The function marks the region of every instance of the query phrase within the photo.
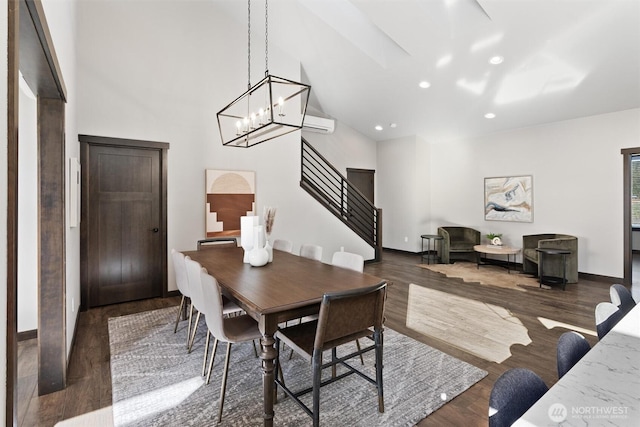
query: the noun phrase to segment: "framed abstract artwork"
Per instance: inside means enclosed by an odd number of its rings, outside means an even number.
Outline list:
[[[240,216],[255,215],[255,171],[210,170],[206,170],[206,198],[205,202],[206,210],[206,237],[231,236],[240,236]]]
[[[507,221],[518,222],[533,222],[533,201],[532,178],[531,174],[522,176],[494,177],[484,178],[484,210],[485,220]]]

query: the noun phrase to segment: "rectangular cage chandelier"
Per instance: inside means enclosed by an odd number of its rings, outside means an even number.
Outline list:
[[[307,108],[310,86],[302,83],[271,75],[267,75],[266,77],[220,111],[217,115],[218,125],[223,145],[247,148],[294,131],[301,129]]]
[[[248,90],[217,113],[218,126],[223,145],[227,146],[247,148],[292,132],[301,129],[306,113],[310,89],[310,85],[271,75],[268,70],[268,0],[265,0],[265,77],[253,87],[250,82],[251,72],[250,68],[251,62],[251,0],[248,1]]]

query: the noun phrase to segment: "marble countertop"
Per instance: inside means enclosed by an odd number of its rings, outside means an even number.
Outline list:
[[[640,425],[640,305],[637,305],[530,409],[516,422],[513,426],[632,426],[636,427]]]

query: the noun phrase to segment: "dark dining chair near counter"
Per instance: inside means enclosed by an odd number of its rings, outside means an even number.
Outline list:
[[[600,340],[621,320],[625,313],[612,303],[608,302],[601,302],[596,305],[595,312],[595,319],[597,334]]]
[[[489,403],[489,427],[509,427],[528,410],[532,406],[548,391],[548,387],[540,377],[531,370],[523,368],[513,368],[506,371],[496,380],[490,394]]]
[[[629,312],[634,306],[635,308],[636,303],[632,296],[631,292],[624,286],[620,284],[613,284],[610,288],[610,298],[612,303],[620,310],[625,314]]]
[[[574,331],[562,333],[557,344],[557,363],[558,379],[562,378],[591,348],[590,345],[584,336]]]

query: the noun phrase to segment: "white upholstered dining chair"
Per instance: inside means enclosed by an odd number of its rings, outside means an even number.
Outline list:
[[[283,239],[275,239],[273,243],[273,249],[291,253],[293,249],[293,244],[291,241]]]
[[[172,249],[171,253],[173,263],[176,282],[178,289],[182,295],[182,297],[177,316],[174,329],[174,333],[176,333],[179,321],[182,314],[190,300],[190,293],[188,283],[188,279],[186,270],[185,257],[183,253]],[[191,329],[193,309],[193,305],[191,303],[188,317],[187,336],[187,348],[189,344]]]
[[[227,346],[218,409],[218,423],[221,419],[224,403],[229,364],[232,344],[260,339],[262,335],[258,328],[258,323],[246,313],[231,317],[225,316],[223,300],[221,290],[216,279],[207,273],[205,269],[200,269],[200,279],[204,300],[205,319],[208,329],[205,350],[205,359],[207,354],[210,342],[210,337],[214,336],[214,343],[206,376],[206,384],[209,384],[218,341],[226,342]]]
[[[310,244],[303,244],[300,249],[300,256],[307,258],[316,260],[321,262],[323,249],[321,246]]]

